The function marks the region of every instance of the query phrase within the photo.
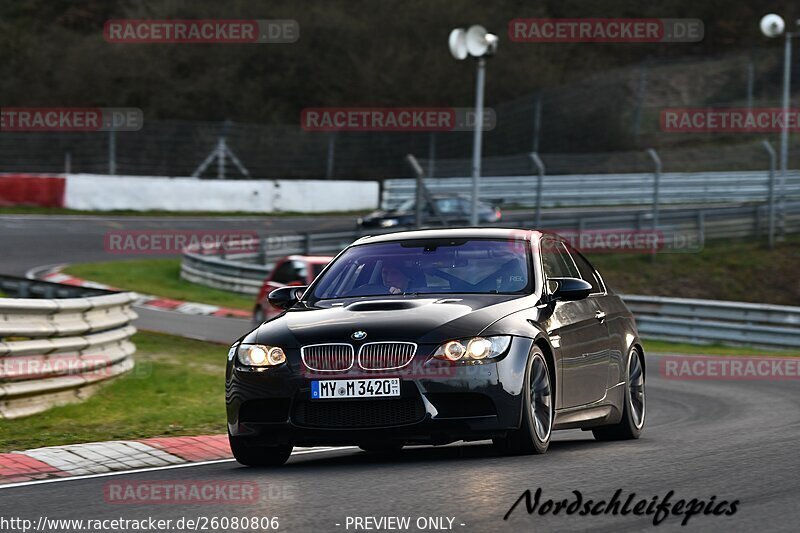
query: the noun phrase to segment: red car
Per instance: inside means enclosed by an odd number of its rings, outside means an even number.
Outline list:
[[[253,314],[253,323],[260,324],[278,314],[284,310],[273,306],[267,300],[269,293],[276,289],[289,285],[308,286],[334,257],[328,256],[313,256],[293,255],[279,260],[275,265],[269,276],[264,282],[259,292]]]

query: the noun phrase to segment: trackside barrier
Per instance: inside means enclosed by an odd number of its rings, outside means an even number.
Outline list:
[[[0,307],[0,418],[15,418],[35,414],[51,407],[85,399],[104,382],[130,371],[134,365],[132,355],[136,348],[129,338],[137,331],[130,323],[138,316],[130,307],[137,295],[130,292],[117,292],[45,282],[0,275]]]
[[[675,298],[654,296],[622,295],[623,299],[636,317],[640,335],[645,338],[670,341],[681,341],[695,344],[730,343],[770,347],[800,347],[800,307],[783,306],[742,302]]]
[[[223,248],[207,247],[183,250],[181,276],[184,280],[211,287],[251,295],[256,294],[277,259],[294,254],[334,255],[357,239],[367,234],[372,235],[397,231],[391,230],[367,230],[314,234],[275,235],[261,240],[257,251],[228,253]],[[762,203],[750,206],[714,207],[699,209],[665,209],[660,212],[659,230],[666,234],[686,235],[693,238],[695,249],[707,240],[726,238],[753,238],[766,240],[770,207]],[[550,214],[542,221],[541,229],[580,231],[589,230],[617,229],[649,230],[652,226],[652,211],[648,209],[577,216],[561,216]],[[784,233],[800,233],[800,202],[786,203],[780,224]],[[520,227],[531,226],[523,221],[514,221],[514,225]]]
[[[632,205],[644,205],[652,202],[654,175],[650,173],[628,173],[622,174],[572,175],[546,175],[543,179],[542,206],[547,207],[569,206]],[[659,180],[659,200],[662,204],[767,202],[769,198],[769,171],[729,171],[725,172],[661,173]],[[536,205],[537,175],[517,176],[488,176],[481,179],[479,195],[482,200],[489,201],[502,200],[507,204],[530,207]],[[381,197],[382,208],[392,208],[415,196],[415,179],[384,179]],[[471,178],[450,177],[446,178],[425,178],[424,183],[432,194],[462,194],[471,188]],[[800,172],[790,170],[786,175],[785,198],[800,198]]]

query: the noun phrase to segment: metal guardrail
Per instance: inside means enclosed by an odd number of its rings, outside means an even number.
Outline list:
[[[0,418],[15,418],[35,414],[54,406],[85,399],[104,382],[131,370],[134,365],[132,357],[136,347],[129,339],[137,330],[130,324],[137,316],[130,306],[137,296],[132,292],[117,293],[100,289],[78,287],[0,275],[0,290],[6,297],[0,297]]]
[[[203,250],[185,250],[182,256],[181,271],[181,279],[211,287],[251,295],[257,294],[264,280],[268,276],[275,261],[283,257],[295,254],[313,255],[334,255],[367,232],[354,230],[349,232],[340,232],[317,234],[275,236],[262,240],[258,251],[246,253],[227,254],[222,250],[207,248]],[[370,234],[389,233],[391,229],[381,232],[371,231]]]
[[[544,175],[543,181],[542,203],[543,207],[618,205],[643,205],[652,202],[654,181],[654,173],[627,173],[622,174],[572,175]],[[659,179],[659,202],[663,204],[768,202],[769,196],[769,172],[738,171],[732,172],[662,173]],[[502,200],[507,204],[530,207],[536,205],[538,175],[511,176],[488,176],[481,179],[479,195],[482,200],[491,201]],[[381,204],[384,208],[392,208],[415,195],[415,179],[388,179],[383,182]],[[432,194],[462,194],[471,188],[471,178],[425,178],[424,183]],[[800,198],[800,171],[787,172],[785,187],[786,198]]]
[[[636,317],[639,332],[642,337],[656,340],[679,341],[697,344],[720,343],[730,343],[770,347],[800,347],[800,307],[783,306],[742,302],[675,298],[654,296],[622,295],[623,299]]]
[[[247,253],[225,254],[223,250],[208,248],[202,250],[184,251],[182,258],[181,277],[191,282],[244,294],[256,295],[276,259],[295,254],[334,255],[358,238],[366,234],[388,233],[395,230],[375,231],[354,230],[349,232],[295,235],[279,235],[261,240],[257,251]],[[768,226],[769,205],[714,207],[703,209],[665,209],[660,212],[659,230],[665,234],[693,236],[693,242],[701,244],[708,240],[727,238],[765,238]],[[652,227],[652,213],[650,208],[619,213],[591,214],[563,217],[550,215],[542,220],[540,228],[545,230],[576,231],[614,229],[646,230]],[[785,203],[781,224],[784,233],[800,233],[800,202]],[[533,225],[519,220],[514,225],[521,227]]]

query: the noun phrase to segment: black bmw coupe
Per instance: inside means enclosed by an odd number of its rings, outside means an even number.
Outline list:
[[[509,454],[545,453],[553,430],[577,428],[589,430],[600,440],[638,438],[645,422],[645,358],[632,314],[585,258],[557,236],[528,230],[471,228],[403,232],[359,239],[340,253],[308,287],[284,287],[270,293],[270,303],[287,310],[239,339],[229,350],[226,377],[227,420],[232,452],[240,463],[253,466],[284,464],[294,446],[355,445],[372,452],[399,450],[404,445],[492,439],[499,450]]]

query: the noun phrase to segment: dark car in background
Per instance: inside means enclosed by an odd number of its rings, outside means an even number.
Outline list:
[[[460,440],[492,440],[504,454],[545,453],[553,430],[576,428],[592,431],[598,440],[638,438],[645,420],[644,355],[633,317],[621,299],[608,288],[592,265],[558,236],[531,231],[486,228],[464,228],[405,232],[361,238],[340,253],[309,287],[284,287],[269,294],[270,303],[287,311],[237,340],[229,350],[226,372],[226,403],[230,444],[236,460],[245,465],[283,464],[295,446],[354,445],[375,452],[398,450],[408,444],[443,444]]]
[[[331,260],[331,256],[314,256],[292,255],[277,261],[269,275],[264,281],[259,291],[253,311],[253,321],[256,326],[278,314],[284,310],[271,305],[268,300],[269,292],[285,286],[308,286],[314,279]]]
[[[472,206],[469,198],[453,195],[435,195],[432,199],[436,210],[429,200],[425,202],[422,209],[422,224],[426,226],[436,225],[453,226],[469,224]],[[414,226],[416,222],[416,198],[411,198],[391,209],[377,210],[357,220],[358,226],[362,228],[409,228]],[[500,207],[480,200],[478,207],[478,218],[480,223],[492,223],[500,221],[502,217],[502,211]]]

